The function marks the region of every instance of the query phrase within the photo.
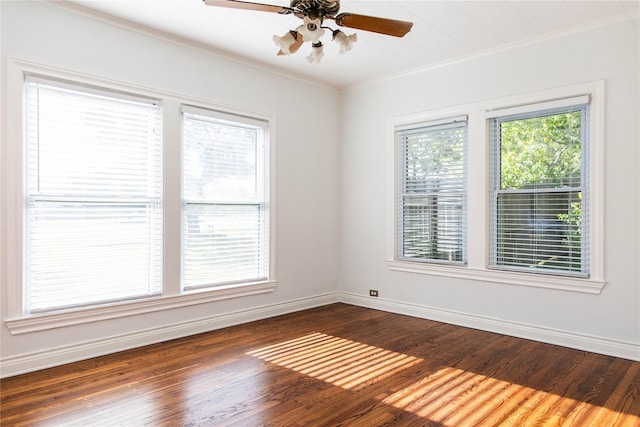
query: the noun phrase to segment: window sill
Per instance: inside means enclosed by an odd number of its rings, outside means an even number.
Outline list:
[[[259,294],[273,292],[278,282],[273,281],[263,282],[222,287],[211,290],[185,293],[180,295],[160,297],[130,302],[106,305],[86,309],[45,314],[5,320],[5,323],[12,335],[16,335],[106,320],[141,314],[149,313],[217,301],[227,299]]]
[[[392,260],[387,260],[387,264],[390,270],[430,275],[441,276],[488,282],[560,290],[592,294],[600,294],[606,282],[601,280],[585,279],[539,274],[531,274],[460,267],[418,263]]]

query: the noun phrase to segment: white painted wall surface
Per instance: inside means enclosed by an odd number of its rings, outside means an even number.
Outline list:
[[[464,323],[482,328],[493,321],[525,330],[551,331],[556,338],[564,335],[607,341],[630,350],[630,355],[640,359],[640,280],[638,267],[639,245],[639,112],[639,47],[638,20],[615,24],[534,44],[472,58],[456,63],[352,89],[342,94],[341,102],[343,121],[339,156],[341,163],[340,270],[339,289],[358,300],[371,289],[379,289],[380,301],[392,301],[398,311],[412,312],[408,304],[425,308],[424,313],[440,313],[444,319],[451,313],[467,317]],[[604,222],[606,286],[600,295],[596,295],[391,271],[386,266],[389,187],[390,120],[395,117],[599,80],[606,80]],[[371,298],[367,303],[372,306],[384,305]],[[470,220],[474,221],[473,206],[470,206]],[[484,143],[471,139],[470,144]]]
[[[337,271],[338,188],[337,173],[338,119],[332,112],[338,109],[339,96],[334,90],[296,80],[228,60],[209,53],[118,27],[41,2],[1,2],[1,31],[2,75],[7,71],[7,58],[14,58],[124,83],[196,98],[242,110],[258,112],[275,118],[276,128],[276,269],[277,288],[274,292],[76,326],[11,336],[3,322],[1,352],[5,370],[15,362],[17,369],[32,369],[42,363],[59,362],[160,338],[165,328],[174,328],[173,334],[220,327],[207,319],[229,313],[245,313],[222,322],[242,321],[305,305],[306,300],[335,290]],[[6,320],[7,282],[7,252],[12,250],[2,238],[2,318]],[[2,77],[2,117],[6,119],[6,78]],[[7,141],[4,126],[2,144],[16,144],[20,141]],[[279,309],[261,312],[259,308],[283,305]],[[54,351],[59,355],[54,361],[46,353]],[[7,183],[3,174],[2,191],[7,191]],[[317,117],[323,121],[318,133]]]

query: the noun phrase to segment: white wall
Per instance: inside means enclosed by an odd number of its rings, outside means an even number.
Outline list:
[[[343,123],[340,148],[341,174],[340,289],[356,300],[374,307],[388,306],[399,312],[415,312],[442,319],[461,319],[461,323],[569,344],[575,339],[583,342],[592,341],[618,348],[619,352],[640,359],[640,295],[638,223],[640,216],[638,200],[639,186],[639,47],[638,20],[615,24],[484,56],[346,91],[341,100]],[[391,271],[386,267],[389,190],[389,123],[391,118],[503,97],[594,81],[603,79],[606,85],[605,195],[605,267],[607,284],[600,295],[596,295]],[[379,289],[381,302],[359,297],[368,294],[368,289]]]
[[[228,313],[243,313],[224,320],[223,324],[269,315],[318,302],[314,298],[334,291],[337,278],[337,242],[338,212],[336,203],[338,191],[336,158],[338,130],[337,117],[327,116],[326,111],[337,111],[339,95],[333,90],[295,80],[237,63],[208,53],[107,24],[43,2],[1,2],[2,74],[7,73],[7,58],[13,58],[195,98],[243,110],[258,112],[275,118],[276,128],[276,277],[278,284],[275,292],[117,319],[12,336],[3,323],[1,353],[4,374],[73,359],[132,345],[162,337],[164,327],[169,327],[168,336],[220,326],[210,319]],[[12,250],[2,238],[2,316],[6,316],[7,286],[7,252]],[[2,119],[6,121],[6,78],[2,78]],[[307,129],[317,129],[316,119],[323,116],[323,133],[308,133]],[[3,144],[17,144],[21,142],[6,140],[6,130],[3,126]],[[307,102],[304,109],[296,107],[301,99]],[[2,190],[6,195],[7,183],[3,175]],[[261,307],[277,307],[271,311]]]

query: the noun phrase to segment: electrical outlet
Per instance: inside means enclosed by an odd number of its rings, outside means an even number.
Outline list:
[[[378,290],[369,290],[369,295],[372,297],[378,297]]]

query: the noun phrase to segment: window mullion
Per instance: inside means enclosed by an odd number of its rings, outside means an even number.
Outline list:
[[[168,296],[181,295],[181,217],[182,213],[181,204],[181,160],[182,156],[181,143],[181,123],[180,102],[174,98],[164,99],[164,143],[163,150],[164,154],[163,199],[164,231],[163,229],[164,241],[163,278],[164,288],[163,295]]]
[[[488,247],[486,225],[488,221],[488,203],[489,193],[486,188],[488,180],[488,166],[486,145],[478,143],[467,143],[468,159],[474,159],[467,162],[468,177],[467,182],[467,209],[474,213],[467,215],[467,257],[468,267],[474,269],[482,269],[486,268],[488,256],[487,251]],[[482,114],[469,114],[468,129],[468,141],[484,141],[486,137],[486,122]]]

